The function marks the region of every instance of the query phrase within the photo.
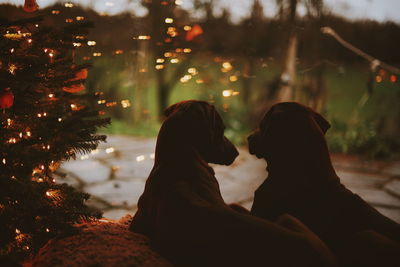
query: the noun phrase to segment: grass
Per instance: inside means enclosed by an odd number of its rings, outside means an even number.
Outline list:
[[[386,125],[398,121],[400,117],[400,108],[398,104],[400,97],[400,87],[399,82],[394,83],[388,82],[386,77],[384,82],[374,84],[374,90],[364,105],[359,105],[360,100],[367,93],[368,69],[367,65],[353,66],[328,67],[325,73],[325,80],[328,90],[325,116],[332,122],[332,127],[327,136],[328,141],[334,152],[359,153],[374,157],[399,157],[394,151],[396,146],[386,140],[386,132],[379,128],[382,123]],[[127,58],[113,61],[107,57],[96,62],[87,83],[91,90],[100,90],[105,92],[105,99],[118,101],[125,99],[129,99],[133,105],[129,109],[123,109],[119,106],[111,109],[109,113],[114,122],[103,132],[113,134],[124,134],[148,137],[153,137],[157,135],[160,124],[157,119],[157,112],[156,91],[152,69],[148,69],[146,73],[138,74],[134,60]],[[169,98],[169,104],[189,99],[195,99],[208,101],[214,104],[222,116],[227,127],[226,135],[237,144],[245,144],[245,138],[251,130],[246,119],[247,109],[252,107],[244,107],[241,95],[224,98],[221,91],[230,89],[241,93],[243,59],[230,60],[233,66],[232,70],[225,73],[221,71],[222,60],[216,58],[200,57],[192,61],[191,67],[195,67],[199,74],[195,75],[186,83],[177,83]],[[265,62],[257,64],[256,74],[252,80],[253,84],[253,91],[250,97],[254,100],[262,96],[268,82],[272,80],[279,72],[279,68],[271,61],[266,66]],[[234,83],[228,79],[233,75],[239,78]],[[304,75],[299,75],[298,80],[300,89]],[[395,136],[396,132],[388,134]],[[172,65],[167,68],[175,67]]]

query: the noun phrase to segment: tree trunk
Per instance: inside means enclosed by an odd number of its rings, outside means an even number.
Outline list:
[[[170,88],[170,87],[167,82],[166,84],[165,77],[165,71],[166,70],[162,69],[160,70],[156,70],[157,87],[158,103],[158,117],[160,121],[162,119],[164,110],[167,108]]]
[[[289,37],[287,50],[283,68],[284,70],[281,76],[281,80],[282,84],[280,88],[276,97],[276,102],[293,101],[294,97],[294,88],[296,80],[296,69],[297,47],[298,40],[296,32],[292,32]]]

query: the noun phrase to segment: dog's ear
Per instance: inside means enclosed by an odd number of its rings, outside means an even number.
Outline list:
[[[311,112],[314,114],[312,114],[315,121],[318,125],[323,133],[325,134],[327,131],[331,126],[329,122],[320,114],[314,111]]]

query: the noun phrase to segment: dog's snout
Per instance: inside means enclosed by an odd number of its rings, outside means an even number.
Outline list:
[[[257,146],[258,148],[257,140],[259,135],[259,131],[254,131],[253,133],[249,135],[247,139],[248,141],[249,151],[252,155],[256,154]]]

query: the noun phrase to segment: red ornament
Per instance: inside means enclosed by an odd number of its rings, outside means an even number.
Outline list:
[[[39,7],[37,3],[36,4],[36,0],[25,0],[24,8],[23,8],[25,12],[29,12],[29,13],[34,12],[39,9],[37,8]]]
[[[200,25],[196,24],[187,32],[186,37],[186,41],[191,41],[198,36],[202,34],[203,34],[203,30]]]
[[[12,107],[14,102],[14,96],[12,92],[8,90],[7,90],[0,92],[0,108],[2,109],[6,109]]]
[[[71,85],[67,87],[63,87],[63,90],[70,93],[76,93],[81,91],[85,89],[84,85],[81,83],[79,84],[77,84]],[[68,80],[71,81],[82,80],[86,79],[88,74],[88,70],[86,69],[82,69],[75,73],[75,78]]]

